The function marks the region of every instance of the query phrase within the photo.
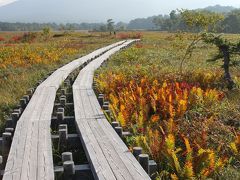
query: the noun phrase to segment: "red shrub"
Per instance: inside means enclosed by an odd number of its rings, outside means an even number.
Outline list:
[[[120,39],[141,39],[142,38],[142,34],[139,32],[135,33],[118,33],[116,37]]]
[[[5,39],[4,38],[0,36],[0,41],[5,41]]]
[[[22,37],[20,36],[16,36],[18,35],[14,36],[11,38],[12,41],[17,42],[21,41]]]
[[[20,42],[25,43],[30,43],[34,42],[34,41],[37,37],[37,33],[33,32],[26,32],[28,33],[24,33],[23,35],[16,35],[11,38],[11,42],[16,43]]]

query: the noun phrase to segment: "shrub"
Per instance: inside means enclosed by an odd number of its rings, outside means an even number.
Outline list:
[[[35,32],[27,32],[22,35],[16,35],[11,38],[10,42],[15,43],[30,43],[35,42],[33,41],[37,38],[38,34]]]
[[[118,33],[116,37],[119,39],[140,39],[144,36],[139,32],[135,33]]]
[[[0,36],[0,42],[2,41],[6,41],[4,40],[6,39]]]

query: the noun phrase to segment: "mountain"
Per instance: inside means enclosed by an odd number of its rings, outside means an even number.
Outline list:
[[[19,22],[17,21],[26,22],[54,22],[65,21],[69,19],[67,18],[71,18],[72,14],[67,14],[67,11],[68,7],[63,4],[59,4],[57,0],[51,0],[47,3],[47,7],[43,7],[46,6],[46,2],[44,5],[44,1],[38,0],[18,0],[8,5],[1,7],[0,8],[0,21],[13,22]],[[58,12],[57,9],[60,9],[65,10],[66,11],[62,11]],[[56,9],[56,5],[58,6]]]
[[[209,6],[205,8],[201,9],[198,10],[203,10],[219,13],[228,13],[236,9],[237,8],[230,6],[226,6],[217,5],[213,6]]]
[[[31,23],[35,22],[40,23],[77,23],[79,24],[83,22],[95,23],[106,22],[107,19],[111,18],[115,20],[115,21],[124,19],[124,17],[128,17],[128,21],[132,19],[128,24],[122,23],[116,24],[119,29],[129,28],[127,29],[155,29],[156,27],[153,22],[154,16],[146,18],[138,18],[128,15],[133,12],[130,4],[129,3],[130,8],[125,7],[124,12],[121,8],[126,0],[121,0],[124,2],[117,1],[117,2],[110,0],[103,0],[96,2],[96,0],[55,0],[9,0],[14,1],[13,3],[0,7],[0,22],[16,22]],[[230,6],[223,6],[217,5],[215,6],[210,6],[200,10],[207,10],[217,12],[222,12],[227,13],[235,9],[234,7]],[[91,27],[95,27],[97,25],[91,25]],[[89,28],[89,25],[85,26]]]
[[[55,0],[18,0],[10,4],[0,7],[0,22],[31,22],[46,23],[50,22],[61,23],[70,23],[93,22],[98,22],[102,19],[104,23],[108,18],[105,12],[103,11],[107,11],[104,8],[103,3],[98,5],[98,6],[93,4],[97,2],[94,0]],[[111,0],[103,0],[107,2]]]

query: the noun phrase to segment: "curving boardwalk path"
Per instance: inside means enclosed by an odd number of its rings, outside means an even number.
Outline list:
[[[123,43],[122,41],[103,48],[99,49],[88,55],[73,61],[57,70],[50,76],[41,84],[37,88],[34,94],[19,120],[18,120],[12,144],[8,158],[3,178],[3,180],[54,180],[54,175],[52,149],[50,127],[52,113],[57,90],[62,82],[64,81],[71,72],[90,59],[100,55],[106,51],[110,49]]]
[[[105,117],[102,111],[95,94],[92,88],[92,83],[95,70],[110,56],[133,41],[128,41],[123,44],[117,47],[112,49],[103,55],[93,61],[86,66],[79,74],[73,85],[73,93],[75,112],[75,117],[77,126],[79,131],[81,135],[81,140],[87,154],[88,159],[95,179],[106,180],[146,180],[150,179],[146,172],[142,168],[141,166],[129,150],[121,139],[114,130]]]

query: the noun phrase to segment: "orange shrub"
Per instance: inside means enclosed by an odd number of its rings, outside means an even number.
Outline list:
[[[204,103],[209,106],[214,102],[221,100],[223,97],[223,93],[219,91],[212,89],[202,90],[198,84],[191,84],[184,82],[167,82],[161,83],[156,80],[151,81],[147,78],[143,78],[138,82],[134,80],[129,81],[125,79],[123,75],[115,75],[107,74],[108,79],[101,76],[98,80],[100,90],[106,92],[109,99],[111,103],[111,108],[116,119],[118,119],[123,127],[131,127],[136,125],[140,128],[147,126],[154,126],[163,120],[176,119],[181,118],[188,109],[192,106],[200,103]]]
[[[203,90],[198,83],[176,82],[169,82],[165,81],[161,82],[157,80],[151,80],[145,77],[129,80],[122,74],[113,74],[107,72],[99,75],[97,79],[99,91],[105,93],[110,102],[110,107],[113,113],[114,118],[119,121],[122,126],[133,133],[133,140],[128,145],[131,150],[134,146],[141,146],[145,152],[149,153],[152,158],[160,164],[161,170],[168,170],[167,179],[190,179],[197,178],[204,179],[211,176],[215,172],[220,171],[229,160],[224,156],[218,156],[219,152],[205,146],[205,133],[202,134],[202,141],[199,142],[195,141],[190,142],[190,139],[182,134],[178,129],[179,124],[176,124],[175,121],[183,118],[186,112],[195,106],[211,107],[214,103],[219,102],[224,98],[223,92],[213,89],[209,89]],[[233,149],[236,146],[232,144]]]

